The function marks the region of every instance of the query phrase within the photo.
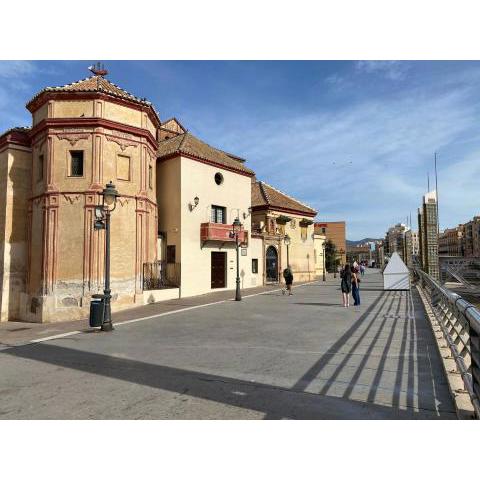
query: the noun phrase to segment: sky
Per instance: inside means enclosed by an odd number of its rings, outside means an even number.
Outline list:
[[[480,214],[480,62],[440,61],[105,61],[109,80],[137,96],[146,98],[154,104],[162,120],[175,116],[190,132],[209,144],[245,158],[260,179],[316,209],[318,221],[347,221],[347,239],[356,240],[366,237],[382,238],[388,228],[398,222],[405,223],[411,212],[413,228],[417,228],[416,211],[427,188],[427,177],[430,173],[430,188],[434,188],[434,153],[437,153],[440,228],[452,227]],[[31,117],[24,105],[43,87],[63,85],[89,76],[88,68],[94,61],[79,61],[0,61],[0,132],[15,126],[31,126]]]

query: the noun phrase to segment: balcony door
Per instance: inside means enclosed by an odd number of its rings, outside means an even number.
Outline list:
[[[211,288],[226,288],[226,273],[227,261],[226,252],[211,252]]]

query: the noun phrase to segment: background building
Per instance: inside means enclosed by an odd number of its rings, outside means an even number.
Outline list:
[[[419,239],[421,263],[422,269],[438,281],[439,277],[438,242],[438,227],[437,204],[436,191],[430,191],[423,198],[423,202],[422,206],[419,210]]]
[[[467,257],[480,257],[480,216],[475,216],[472,220],[464,224],[464,255]]]
[[[314,225],[314,230],[316,234],[325,235],[327,240],[329,240],[335,245],[337,253],[339,254],[340,264],[345,264],[347,259],[346,258],[346,254],[347,250],[346,245],[346,225],[344,221],[339,221],[335,222],[316,222]]]
[[[446,229],[442,232],[440,232],[439,239],[439,255],[441,256],[462,257],[464,249],[463,241],[464,233],[464,225],[459,225],[454,228]]]
[[[365,245],[359,245],[355,246],[349,245],[347,247],[347,261],[351,266],[355,261],[358,263],[367,263],[367,265],[371,265],[372,260],[373,256],[370,243]]]
[[[394,226],[389,228],[385,236],[385,245],[386,255],[390,256],[396,251],[405,263],[405,233],[408,228],[405,224],[399,223]]]

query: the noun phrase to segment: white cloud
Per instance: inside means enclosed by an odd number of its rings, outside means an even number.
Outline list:
[[[230,125],[218,124],[206,133],[204,125],[198,134],[222,140],[222,147],[246,157],[258,176],[319,210],[319,217],[334,220],[333,214],[350,222],[349,230],[352,238],[383,234],[388,226],[404,219],[410,212],[414,214],[426,187],[426,173],[433,170],[433,153],[463,142],[471,135],[476,134],[474,129],[479,113],[476,104],[470,101],[470,85],[431,96],[426,90],[410,90],[401,97],[369,100],[332,111],[321,110],[303,115],[287,115],[264,122],[255,122],[254,117],[241,120],[237,117],[235,121],[248,126],[240,133]],[[444,220],[449,223],[457,223],[453,211],[465,215],[478,196],[476,183],[468,180],[473,173],[478,181],[477,165],[474,160],[457,165],[462,169],[461,180],[455,182],[456,194],[445,198],[452,206],[451,212],[445,211]],[[449,176],[457,169],[452,164]]]
[[[374,74],[378,74],[390,80],[402,80],[406,78],[408,71],[410,67],[408,62],[402,61],[356,61],[356,70],[361,73]]]

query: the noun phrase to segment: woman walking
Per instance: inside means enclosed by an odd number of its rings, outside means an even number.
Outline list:
[[[343,307],[349,307],[349,296],[352,286],[352,275],[351,270],[349,264],[346,264],[341,273],[341,288],[343,300]]]
[[[358,273],[355,268],[352,267],[351,271],[352,283],[352,296],[354,300],[354,306],[356,306],[360,305],[360,298],[359,287],[360,279],[358,275]]]

